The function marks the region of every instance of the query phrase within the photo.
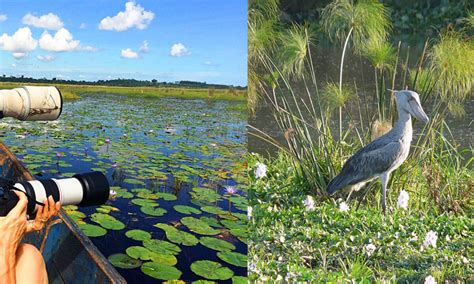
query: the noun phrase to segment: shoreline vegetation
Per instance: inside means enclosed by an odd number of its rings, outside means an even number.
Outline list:
[[[217,89],[211,88],[196,88],[174,87],[135,86],[114,86],[65,84],[61,83],[40,83],[18,82],[0,82],[0,88],[5,89],[15,88],[27,85],[38,86],[55,86],[59,88],[65,100],[75,99],[79,99],[81,94],[91,94],[106,93],[130,96],[152,98],[173,97],[183,99],[195,99],[218,100],[241,101],[243,102],[247,100],[247,94],[246,90],[243,90],[231,88],[222,88]]]
[[[448,26],[426,42],[421,56],[408,51],[406,55],[401,52],[402,42],[392,43],[394,25],[389,6],[376,0],[335,0],[328,3],[321,12],[320,23],[282,20],[285,0],[251,0],[249,4],[249,110],[258,113],[257,103],[264,100],[270,106],[284,140],[280,140],[249,124],[249,133],[278,148],[278,154],[267,158],[257,154],[248,154],[249,200],[249,234],[252,241],[248,253],[249,281],[284,283],[463,283],[473,281],[473,226],[474,150],[472,145],[463,149],[456,146],[446,116],[461,117],[466,114],[464,107],[471,97],[474,84],[474,43],[471,36],[474,29],[474,13],[466,11],[461,25]],[[361,148],[391,129],[398,116],[395,101],[387,89],[396,90],[408,89],[419,93],[422,106],[430,105],[427,114],[430,120],[412,141],[409,157],[391,176],[388,186],[389,213],[385,216],[381,212],[381,185],[377,179],[356,193],[340,192],[333,197],[327,195],[327,184],[340,172],[344,162]],[[325,68],[319,68],[313,55],[325,40],[343,46],[338,77],[322,82],[316,79],[330,76]],[[368,61],[373,71],[373,88],[364,89],[360,80],[351,78],[345,59],[348,50]],[[412,67],[407,63],[411,60],[417,63]]]

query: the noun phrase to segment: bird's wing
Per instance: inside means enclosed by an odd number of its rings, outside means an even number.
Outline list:
[[[398,141],[387,142],[383,143],[380,140],[375,143],[371,143],[358,151],[351,157],[345,163],[340,174],[333,179],[328,186],[328,193],[332,194],[332,193],[349,185],[353,185],[369,179],[386,171],[396,162],[401,152],[401,143]]]

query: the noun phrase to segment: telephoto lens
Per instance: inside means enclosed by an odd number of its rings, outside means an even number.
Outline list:
[[[28,197],[27,215],[33,215],[40,206],[38,203],[43,203],[47,197],[52,196],[55,202],[59,201],[62,206],[69,205],[88,206],[105,204],[111,194],[110,187],[105,175],[100,172],[88,172],[90,173],[76,174],[71,178],[34,180],[15,184],[14,188],[24,191]]]
[[[63,100],[60,91],[56,87],[34,86],[27,86],[19,88],[0,90],[0,118],[7,117],[12,117],[21,120],[36,121],[41,120],[45,121],[52,120],[56,120],[61,114]]]

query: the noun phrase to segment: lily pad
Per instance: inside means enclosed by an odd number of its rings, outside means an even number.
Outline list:
[[[149,239],[151,239],[151,234],[148,232],[142,230],[136,229],[132,230],[130,230],[125,233],[125,235],[129,238],[134,239],[132,240],[143,241]]]
[[[191,270],[196,274],[205,278],[213,280],[225,280],[230,279],[234,275],[233,271],[226,267],[223,267],[220,263],[212,261],[204,260],[199,260],[191,264]]]
[[[220,208],[216,206],[204,206],[200,208],[202,209],[201,210],[208,213],[215,214],[222,214],[226,212]]]
[[[217,255],[220,259],[230,264],[241,267],[247,267],[247,256],[243,254],[235,252],[225,251],[223,252],[218,252]]]
[[[108,231],[103,228],[99,226],[91,224],[79,224],[79,227],[84,234],[89,237],[98,237],[106,235],[107,232]]]
[[[211,249],[218,251],[228,251],[235,250],[236,248],[232,243],[219,239],[211,237],[203,237],[200,239],[200,243],[205,246]]]
[[[118,254],[114,254],[109,256],[108,259],[113,266],[124,269],[131,269],[139,267],[142,265],[142,261],[135,259],[132,258],[125,254],[119,253]]]
[[[239,276],[236,276],[232,277],[232,284],[248,284],[248,282],[249,282],[247,277]]]
[[[157,217],[162,216],[167,213],[166,209],[161,208],[157,207],[147,206],[142,206],[140,209],[142,212],[148,215]]]
[[[143,241],[143,245],[150,250],[158,253],[175,255],[179,254],[180,251],[181,253],[181,249],[176,245],[172,243],[165,241],[153,239],[149,240],[147,240]]]
[[[163,280],[177,280],[181,277],[182,273],[181,271],[174,267],[169,265],[165,265],[160,263],[151,262],[147,262],[142,265],[141,270],[143,273],[153,278]]]
[[[154,262],[163,264],[168,265],[174,265],[178,262],[175,256],[170,254],[163,254],[151,251],[148,249],[144,247],[136,246],[132,246],[126,249],[126,254],[135,259],[145,260],[143,261],[151,260]]]
[[[199,243],[199,240],[193,235],[175,228],[175,227],[165,224],[160,224],[161,223],[154,225],[154,226],[164,230],[166,234],[166,237],[172,242],[177,244],[181,244],[187,246],[193,246]]]
[[[176,205],[172,208],[174,208],[174,210],[180,213],[185,214],[201,214],[201,211],[193,207],[182,205]]]
[[[100,213],[95,213],[91,215],[91,220],[97,223],[103,227],[107,229],[114,230],[120,230],[125,228],[125,227],[124,223],[123,223],[112,216],[106,214]]]
[[[158,196],[158,198],[161,198],[165,200],[166,201],[173,201],[177,200],[177,197],[174,195],[169,193],[158,192],[154,193],[154,194]]]
[[[159,204],[155,201],[147,199],[140,199],[136,198],[138,199],[133,199],[131,202],[134,204],[141,206],[158,206]]]
[[[215,235],[219,233],[221,231],[212,228],[205,222],[200,220],[193,217],[185,217],[181,219],[181,223],[186,226],[192,231],[199,234],[204,235]]]

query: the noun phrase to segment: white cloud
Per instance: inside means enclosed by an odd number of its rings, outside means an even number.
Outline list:
[[[135,27],[138,29],[142,30],[146,28],[154,18],[154,13],[150,11],[146,11],[143,7],[130,1],[126,3],[125,7],[126,7],[125,11],[120,11],[116,16],[103,18],[99,25],[99,29],[104,30],[124,31],[130,28]]]
[[[59,52],[76,50],[79,46],[80,42],[79,40],[74,40],[72,35],[66,28],[61,28],[52,36],[46,31],[44,31],[39,40],[39,44],[42,49],[49,51]]]
[[[77,49],[75,50],[89,52],[95,52],[99,50],[95,47],[91,46],[87,46],[79,45]]]
[[[39,61],[46,62],[50,62],[56,59],[55,58],[55,57],[51,55],[38,55],[37,58]]]
[[[16,52],[12,53],[12,55],[14,58],[15,59],[21,59],[27,56],[28,54],[29,53],[21,52]]]
[[[125,58],[134,59],[138,58],[138,53],[137,53],[133,51],[129,48],[122,50],[121,53],[121,57]]]
[[[3,22],[7,20],[8,18],[6,15],[2,14],[0,14],[0,22]]]
[[[180,57],[185,55],[189,55],[190,53],[186,47],[181,43],[174,43],[171,48],[170,55],[174,57]]]
[[[149,51],[149,45],[147,41],[145,39],[140,47],[139,52],[144,53],[148,53]]]
[[[48,14],[37,17],[29,13],[24,16],[22,20],[24,24],[32,26],[39,28],[55,30],[57,30],[61,29],[64,25],[60,18],[56,15],[52,13],[48,13]]]
[[[87,28],[87,24],[85,23],[81,23],[79,27],[81,29],[86,29]]]
[[[15,68],[17,66],[14,62],[13,64],[12,62],[11,67]]]
[[[32,36],[31,30],[27,27],[23,27],[25,28],[20,28],[11,36],[5,33],[0,37],[0,48],[6,51],[10,51],[15,59],[20,59],[26,56],[30,51],[34,50],[37,46],[37,42]]]

